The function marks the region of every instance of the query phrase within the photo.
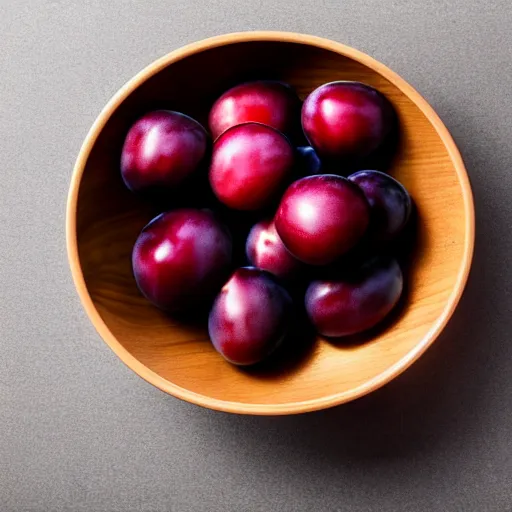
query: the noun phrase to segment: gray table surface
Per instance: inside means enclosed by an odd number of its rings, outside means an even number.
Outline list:
[[[311,511],[512,511],[512,296],[510,292],[512,241],[512,52],[512,5],[509,0],[387,0],[209,0],[87,0],[0,0],[0,511],[88,511],[122,512]],[[85,134],[106,101],[123,83],[152,60],[188,42],[226,32],[256,29],[288,30],[325,36],[369,52],[411,82],[439,112],[461,148],[473,183],[477,209],[477,239],[474,266],[466,294],[445,333],[417,364],[379,392],[346,406],[305,416],[268,418],[234,416],[202,409],[167,396],[140,379],[122,364],[97,335],[81,307],[68,270],[64,232],[65,202],[73,164]]]

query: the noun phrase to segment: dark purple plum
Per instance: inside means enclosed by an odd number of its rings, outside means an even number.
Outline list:
[[[366,157],[381,145],[392,128],[395,120],[394,111],[391,105],[384,95],[372,87],[358,82],[346,81],[339,81],[322,85],[313,91],[305,100],[302,109],[302,126],[306,137],[319,156],[328,160],[354,160]]]
[[[249,122],[258,122],[274,128],[284,133],[288,133],[293,130],[293,126],[299,117],[300,107],[299,99],[291,87],[283,83],[275,81],[256,81],[238,85],[228,90],[214,103],[209,116],[209,126],[214,140],[228,129],[237,125]]]
[[[411,213],[412,205],[410,196],[406,189],[396,180],[387,174],[374,170],[364,170],[352,174],[348,179],[358,185],[363,192],[370,205],[370,219],[369,235],[372,240],[387,242],[395,239],[406,225]]]
[[[294,161],[294,150],[287,138],[275,129],[265,125],[256,123],[248,123],[233,127],[223,133],[215,142],[209,172],[209,177],[211,186],[218,199],[228,207],[239,210],[255,210],[265,207],[283,186],[293,167]]]
[[[287,291],[277,283],[269,273],[252,267],[244,267],[235,271],[231,277],[223,287],[216,299],[210,313],[208,326],[211,340],[216,350],[226,359],[232,363],[239,365],[250,365],[260,362],[273,352],[283,340],[288,331],[292,315],[292,301]]]
[[[155,218],[142,230],[133,249],[132,258],[133,271],[138,287],[145,297],[160,308],[169,311],[182,311],[200,305],[217,293],[229,272],[232,255],[232,244],[229,232],[223,225],[219,223],[211,212],[204,210],[180,209],[162,214]]]
[[[280,203],[275,218],[276,229],[285,246],[297,259],[312,265],[324,265],[332,262],[355,246],[364,234],[369,222],[369,206],[361,190],[354,184],[345,178],[334,175],[318,175],[303,178],[291,184],[286,191]]]
[[[273,220],[267,219],[259,222],[252,227],[246,242],[246,254],[249,261],[253,266],[267,271],[280,278],[285,280],[290,279],[297,275],[303,266],[303,264],[290,254],[277,233]]]
[[[314,149],[310,146],[301,146],[296,148],[296,172],[298,176],[303,177],[313,175],[317,175],[322,173],[322,164],[320,159]]]
[[[403,279],[402,272],[397,262],[393,259],[374,261],[353,273],[349,273],[345,276],[337,276],[330,280],[318,280],[311,283],[306,291],[305,304],[308,315],[315,328],[321,335],[329,337],[339,337],[356,334],[367,330],[375,326],[387,316],[397,303],[403,290]]]
[[[209,146],[209,138],[204,128],[195,120],[179,112],[161,110],[148,113],[134,123],[127,135],[122,149],[121,162],[121,169],[122,177],[127,187],[133,191],[139,191],[151,189],[158,187],[171,188],[181,183],[198,169],[206,157]]]

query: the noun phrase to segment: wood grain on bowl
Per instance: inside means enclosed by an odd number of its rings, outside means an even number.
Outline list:
[[[310,36],[273,32],[255,32],[222,36],[186,46],[153,63],[122,88],[107,105],[91,129],[78,156],[70,188],[67,215],[67,239],[69,259],[77,290],[88,314],[101,336],[126,364],[146,380],[173,395],[206,407],[237,413],[282,414],[305,412],[340,404],[366,394],[398,375],[424,352],[441,331],[457,305],[469,273],[474,241],[474,211],[470,185],[460,154],[443,123],[423,98],[397,74],[363,53],[334,42]],[[147,302],[138,291],[132,274],[130,254],[139,231],[152,216],[152,208],[125,189],[120,176],[119,160],[122,143],[131,123],[142,114],[157,107],[181,111],[205,123],[213,101],[230,86],[252,78],[284,80],[294,86],[302,100],[317,86],[335,80],[357,80],[371,85],[386,95],[397,110],[401,131],[398,150],[389,170],[410,192],[417,208],[418,241],[408,273],[408,296],[395,322],[386,326],[369,343],[345,345],[318,339],[301,362],[276,375],[241,370],[220,358],[209,341],[205,327],[171,319]]]

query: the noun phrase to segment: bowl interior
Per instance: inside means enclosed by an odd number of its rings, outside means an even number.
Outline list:
[[[465,185],[445,142],[423,112],[404,92],[373,69],[334,51],[298,43],[271,41],[252,41],[213,47],[171,63],[139,86],[116,109],[99,134],[86,161],[78,192],[76,216],[76,236],[79,259],[87,291],[94,307],[109,331],[110,346],[119,352],[113,338],[133,357],[122,357],[127,362],[138,360],[136,371],[165,390],[201,404],[241,412],[288,412],[318,408],[351,399],[370,389],[386,375],[392,375],[430,344],[436,325],[443,322],[450,296],[461,286],[461,268],[468,248],[467,198],[464,191]],[[153,214],[152,208],[126,190],[120,178],[119,163],[121,146],[130,124],[142,113],[155,108],[167,108],[181,111],[205,123],[211,104],[228,86],[252,78],[276,78],[290,83],[302,98],[322,83],[337,80],[358,80],[372,85],[384,93],[397,109],[401,128],[400,144],[390,172],[408,188],[416,204],[418,232],[412,263],[407,270],[407,298],[393,322],[389,322],[367,343],[333,343],[319,338],[298,357],[280,370],[276,367],[247,371],[228,364],[212,348],[205,328],[169,318],[144,299],[137,290],[132,274],[130,256],[137,235]]]

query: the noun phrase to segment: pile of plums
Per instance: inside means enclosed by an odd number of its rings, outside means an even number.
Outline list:
[[[181,199],[151,221],[141,232],[133,249],[132,262],[135,279],[142,294],[156,306],[172,314],[209,309],[208,329],[214,348],[230,362],[247,366],[261,361],[274,351],[305,310],[309,323],[326,338],[352,335],[373,328],[396,306],[403,289],[402,271],[389,249],[401,234],[411,214],[411,199],[405,188],[388,174],[377,170],[346,171],[356,169],[387,145],[397,125],[395,112],[387,98],[374,88],[359,82],[333,82],[318,87],[301,103],[293,89],[282,82],[263,80],[232,87],[215,101],[208,116],[209,131],[183,112],[161,110],[148,113],[134,123],[126,136],[121,157],[121,175],[128,189],[151,198],[151,191]],[[243,252],[245,261],[238,261],[238,251]]]

